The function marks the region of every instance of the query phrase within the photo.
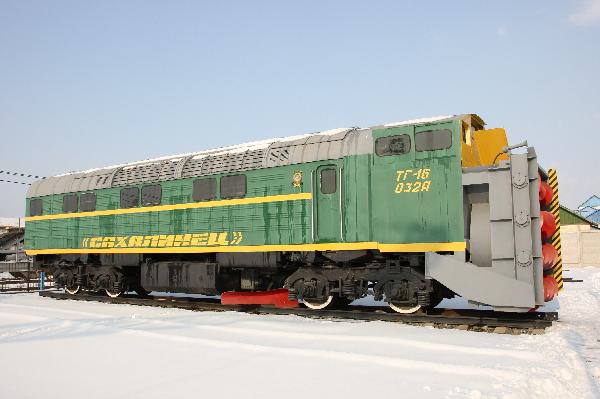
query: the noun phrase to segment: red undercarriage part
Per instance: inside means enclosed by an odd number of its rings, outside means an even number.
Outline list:
[[[292,308],[300,306],[297,300],[290,300],[288,296],[288,289],[275,289],[277,290],[253,292],[226,292],[221,295],[221,303],[225,305],[273,305],[279,308]]]

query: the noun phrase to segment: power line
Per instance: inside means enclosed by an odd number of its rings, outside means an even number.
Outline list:
[[[26,178],[44,179],[47,177],[41,176],[39,176],[25,173],[6,171],[0,170],[0,174],[3,173],[9,175],[18,176]]]
[[[21,182],[8,180],[0,179],[0,182],[12,183],[17,184],[27,185],[31,185],[31,183]]]

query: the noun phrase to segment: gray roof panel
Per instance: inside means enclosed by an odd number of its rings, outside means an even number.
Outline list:
[[[372,128],[363,129],[355,128],[343,128],[310,134],[255,142],[199,152],[159,158],[79,172],[75,172],[35,181],[28,190],[27,198],[74,192],[78,192],[158,181],[163,181],[221,173],[235,172],[333,159],[339,159],[345,156],[353,155],[368,154],[373,152]],[[382,128],[413,124],[425,124],[465,117],[466,115],[439,117],[400,122],[376,127]]]

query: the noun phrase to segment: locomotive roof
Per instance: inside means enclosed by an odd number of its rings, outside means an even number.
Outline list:
[[[426,124],[448,120],[476,117],[482,124],[481,119],[473,114],[463,114],[414,119],[366,128],[339,128],[313,133],[271,139],[201,151],[150,159],[76,172],[70,172],[34,182],[28,190],[27,198],[57,194],[131,185],[149,182],[163,181],[221,173],[235,172],[330,159],[338,159],[345,156],[373,153],[372,132],[376,128]]]

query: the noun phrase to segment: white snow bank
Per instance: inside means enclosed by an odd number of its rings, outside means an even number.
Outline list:
[[[314,320],[291,316],[254,315],[230,312],[193,312],[182,310],[52,300],[31,294],[0,295],[0,374],[7,383],[0,385],[0,398],[29,397],[63,398],[84,391],[86,398],[183,398],[187,397],[248,398],[304,398],[308,395],[337,398],[395,397],[404,398],[593,398],[599,396],[600,362],[599,332],[600,328],[600,269],[589,268],[565,273],[571,277],[584,279],[584,283],[567,283],[561,298],[560,321],[545,334],[515,336],[410,326],[391,323]]]

